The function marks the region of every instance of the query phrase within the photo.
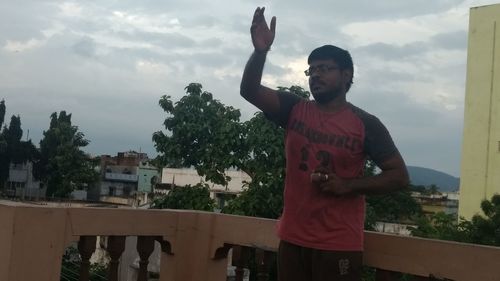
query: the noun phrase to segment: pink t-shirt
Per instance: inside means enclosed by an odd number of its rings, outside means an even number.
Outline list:
[[[321,111],[314,101],[307,101],[288,93],[280,93],[281,113],[269,118],[286,128],[285,146],[286,154],[286,175],[284,197],[284,209],[277,228],[280,239],[305,247],[326,250],[349,251],[363,251],[365,202],[363,195],[336,197],[322,193],[310,182],[310,175],[316,167],[323,165],[328,167],[341,178],[350,179],[362,176],[366,159],[369,157],[378,164],[398,152],[387,130],[377,118],[350,104],[335,113]]]

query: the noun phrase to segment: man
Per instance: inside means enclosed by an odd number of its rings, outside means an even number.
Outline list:
[[[278,274],[281,281],[361,280],[364,216],[365,208],[364,195],[385,193],[406,187],[409,181],[405,164],[385,127],[377,118],[354,106],[346,101],[346,94],[352,84],[353,74],[353,63],[350,54],[343,49],[330,45],[323,46],[313,50],[308,59],[309,69],[305,71],[314,101],[304,100],[293,94],[275,91],[260,84],[266,56],[275,38],[276,18],[272,18],[269,28],[264,17],[264,8],[257,8],[253,18],[251,33],[254,50],[244,70],[241,85],[241,95],[265,113],[267,117],[285,128],[286,173],[283,214],[278,223],[278,235],[281,240],[278,255]],[[366,158],[373,160],[382,171],[376,176],[362,177]]]

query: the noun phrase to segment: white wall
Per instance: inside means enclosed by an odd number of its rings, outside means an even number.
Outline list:
[[[199,176],[195,169],[184,169],[164,168],[162,171],[162,177],[161,182],[164,184],[173,184],[177,186],[194,185],[205,181],[203,177]],[[209,182],[205,182],[210,186],[211,191],[222,191],[235,193],[239,193],[243,190],[244,182],[250,182],[251,178],[246,173],[239,171],[227,171],[226,174],[227,176],[231,177],[231,181],[229,182],[227,187]]]

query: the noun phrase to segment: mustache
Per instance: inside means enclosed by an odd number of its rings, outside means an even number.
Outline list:
[[[322,81],[318,79],[314,80],[313,80],[309,82],[310,87],[311,86],[320,85],[324,85],[326,84]]]

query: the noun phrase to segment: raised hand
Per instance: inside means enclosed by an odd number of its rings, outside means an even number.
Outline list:
[[[252,40],[254,47],[257,52],[264,52],[269,50],[273,42],[275,37],[276,17],[272,17],[270,25],[270,29],[268,26],[264,16],[264,12],[265,8],[263,6],[262,8],[258,7],[255,11],[252,23],[251,30],[250,28]]]

